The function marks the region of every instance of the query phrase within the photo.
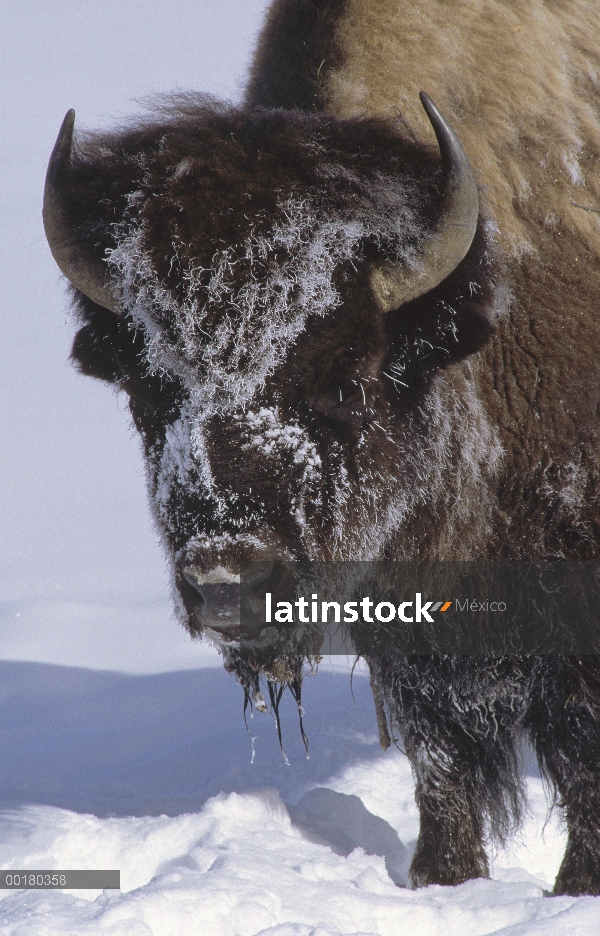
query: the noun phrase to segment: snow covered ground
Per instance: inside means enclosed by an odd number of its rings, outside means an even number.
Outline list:
[[[418,828],[410,770],[401,751],[380,751],[368,681],[359,670],[351,697],[347,661],[324,662],[317,676],[306,678],[304,696],[311,758],[305,757],[291,700],[282,706],[286,766],[271,717],[258,715],[243,726],[241,690],[221,668],[217,651],[189,639],[171,619],[168,579],[146,509],[141,461],[123,403],[107,388],[77,375],[67,362],[71,338],[64,289],[45,242],[40,215],[45,166],[64,112],[73,105],[81,125],[98,126],[135,109],[134,97],[175,87],[199,88],[228,97],[238,97],[266,0],[38,0],[34,5],[5,0],[0,9],[2,121],[0,231],[0,868],[121,868],[122,892],[0,892],[0,936],[109,933],[113,936],[330,936],[368,934],[596,934],[600,928],[600,900],[546,897],[565,845],[555,814],[544,827],[547,806],[539,777],[529,776],[531,816],[510,850],[494,855],[494,880],[414,892],[401,888]]]
[[[402,888],[418,828],[410,769],[401,751],[380,752],[375,730],[373,705],[364,672],[354,676],[352,698],[348,674],[324,664],[317,676],[305,679],[306,728],[310,739],[310,760],[305,757],[291,698],[281,707],[287,766],[279,749],[273,718],[257,714],[249,723],[253,744],[242,719],[242,692],[230,675],[217,668],[137,675],[11,661],[1,664],[0,747],[0,866],[4,868],[121,868],[122,891],[0,892],[0,934],[13,936],[99,933],[122,934],[245,936],[325,936],[364,934],[504,934],[598,933],[600,902],[594,898],[547,898],[565,843],[555,814],[545,825],[547,805],[539,777],[529,776],[530,815],[519,837],[507,851],[494,854],[492,881],[470,882],[458,888],[432,887],[415,892]]]

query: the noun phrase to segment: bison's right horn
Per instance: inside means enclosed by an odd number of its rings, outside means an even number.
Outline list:
[[[425,92],[420,92],[420,99],[434,129],[440,149],[445,188],[443,209],[440,224],[426,244],[415,268],[395,261],[385,261],[376,265],[371,274],[371,286],[378,304],[385,314],[431,290],[451,274],[468,252],[476,231],[479,209],[478,193],[473,172],[459,139],[431,99]]]
[[[109,275],[105,264],[90,251],[77,242],[64,194],[68,189],[70,180],[75,112],[71,108],[64,119],[51,155],[46,176],[43,209],[43,219],[46,236],[53,256],[60,270],[75,287],[94,302],[118,314],[120,310],[110,287]]]

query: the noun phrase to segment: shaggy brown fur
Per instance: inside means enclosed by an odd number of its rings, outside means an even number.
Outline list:
[[[348,0],[302,0],[298,2],[287,0],[277,0],[271,7],[256,52],[246,95],[249,104],[270,108],[296,108],[305,112],[326,110],[326,77],[333,68],[343,66],[344,59],[336,41],[340,18],[347,10]]]
[[[496,450],[464,374],[435,391],[448,399],[439,405],[428,395],[434,376],[479,349],[491,334],[496,296],[490,288],[491,262],[483,225],[466,260],[435,291],[384,317],[373,305],[368,280],[369,262],[379,256],[394,257],[415,250],[440,213],[438,155],[376,120],[306,116],[296,111],[236,110],[194,97],[170,101],[158,116],[116,135],[96,135],[78,142],[67,202],[73,226],[88,249],[111,252],[110,263],[132,317],[113,323],[84,297],[77,300],[86,325],[77,339],[73,354],[85,372],[119,380],[133,396],[134,416],[160,476],[172,403],[159,416],[154,402],[143,412],[140,387],[148,383],[147,362],[167,380],[178,379],[201,397],[211,453],[212,494],[200,482],[170,485],[169,503],[161,506],[160,522],[173,552],[181,550],[195,534],[258,535],[291,554],[325,558],[365,557],[364,523],[380,527],[367,552],[373,558],[383,546],[392,556],[443,555],[449,537],[484,547],[481,480],[494,469]],[[224,414],[250,400],[242,382],[257,367],[265,367],[261,405],[278,405],[283,420],[299,420],[319,449],[324,481],[308,499],[300,490],[304,484],[247,447],[245,427]],[[299,288],[330,255],[335,263],[306,306],[311,326],[305,331],[292,320]],[[246,286],[259,275],[283,283],[281,312],[272,310],[278,293],[257,300],[250,314]],[[278,314],[284,328],[298,328],[283,344],[286,357],[264,366],[265,356],[278,341],[267,331]],[[340,473],[353,477],[357,493],[370,488],[374,503],[363,502],[364,522],[356,523],[357,501],[339,489]],[[423,453],[436,482],[424,482],[418,427],[425,417],[431,439]],[[200,523],[189,497],[210,502],[221,520]],[[322,227],[303,268],[285,273],[295,254]],[[445,411],[455,411],[463,424],[456,439],[446,438]],[[146,329],[147,340],[136,345],[137,358],[123,347],[138,325]],[[406,514],[401,547],[392,541],[398,508]],[[299,497],[305,504],[306,524],[300,542],[296,507]],[[438,518],[423,537],[422,516],[427,509]],[[337,248],[361,224],[355,248]],[[298,221],[290,213],[290,199],[309,213]],[[220,358],[214,357],[215,335],[226,334]],[[226,302],[210,291],[221,275]],[[285,238],[274,249],[268,245],[279,225]],[[236,452],[245,445],[244,474],[240,476]],[[253,558],[254,548],[243,548],[234,561]],[[332,287],[334,308],[319,297]],[[389,487],[389,474],[398,475],[398,494]],[[201,559],[196,549],[194,561],[211,564],[212,551]],[[402,490],[411,492],[412,503],[404,507]],[[431,419],[422,408],[437,407]],[[408,454],[399,466],[398,450]],[[282,478],[277,492],[272,479]],[[474,551],[465,545],[464,559]]]

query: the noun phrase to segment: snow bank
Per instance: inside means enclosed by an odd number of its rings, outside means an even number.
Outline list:
[[[457,888],[432,887],[412,892],[395,886],[387,874],[383,858],[358,848],[346,857],[334,853],[328,846],[310,842],[294,824],[276,791],[266,790],[257,793],[220,795],[208,801],[200,813],[175,817],[100,819],[50,807],[26,807],[0,815],[0,860],[4,867],[121,867],[122,892],[0,892],[0,933],[4,936],[45,936],[106,933],[115,936],[206,936],[384,936],[396,936],[409,930],[412,936],[481,936],[492,933],[513,936],[570,933],[586,936],[597,933],[600,925],[600,901],[593,898],[544,898],[542,888],[525,870],[511,872],[509,880],[469,882]]]

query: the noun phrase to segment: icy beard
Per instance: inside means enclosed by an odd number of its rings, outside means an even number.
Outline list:
[[[469,543],[484,544],[493,506],[494,481],[503,453],[478,400],[466,366],[466,378],[458,389],[435,379],[419,410],[401,425],[391,414],[386,423],[368,425],[361,431],[351,455],[334,439],[320,452],[305,427],[294,421],[283,421],[275,406],[260,406],[228,417],[235,423],[238,449],[272,468],[277,502],[287,505],[299,554],[314,561],[341,560],[371,560],[380,558],[393,537],[395,559],[415,560],[415,539],[401,536],[407,525],[419,528],[419,515],[444,518],[441,529],[448,528],[447,537],[435,530],[436,547],[430,558],[472,559]],[[182,504],[210,500],[218,530],[208,535],[199,524],[188,529],[185,548],[222,549],[239,544],[261,549],[265,504],[256,503],[254,515],[235,514],[237,492],[216,483],[210,460],[211,441],[203,414],[189,401],[176,421],[166,429],[164,444],[149,451],[149,486],[155,517],[162,532],[171,543],[181,531]],[[433,531],[421,528],[418,545],[422,548]],[[282,461],[289,469],[282,477]]]

